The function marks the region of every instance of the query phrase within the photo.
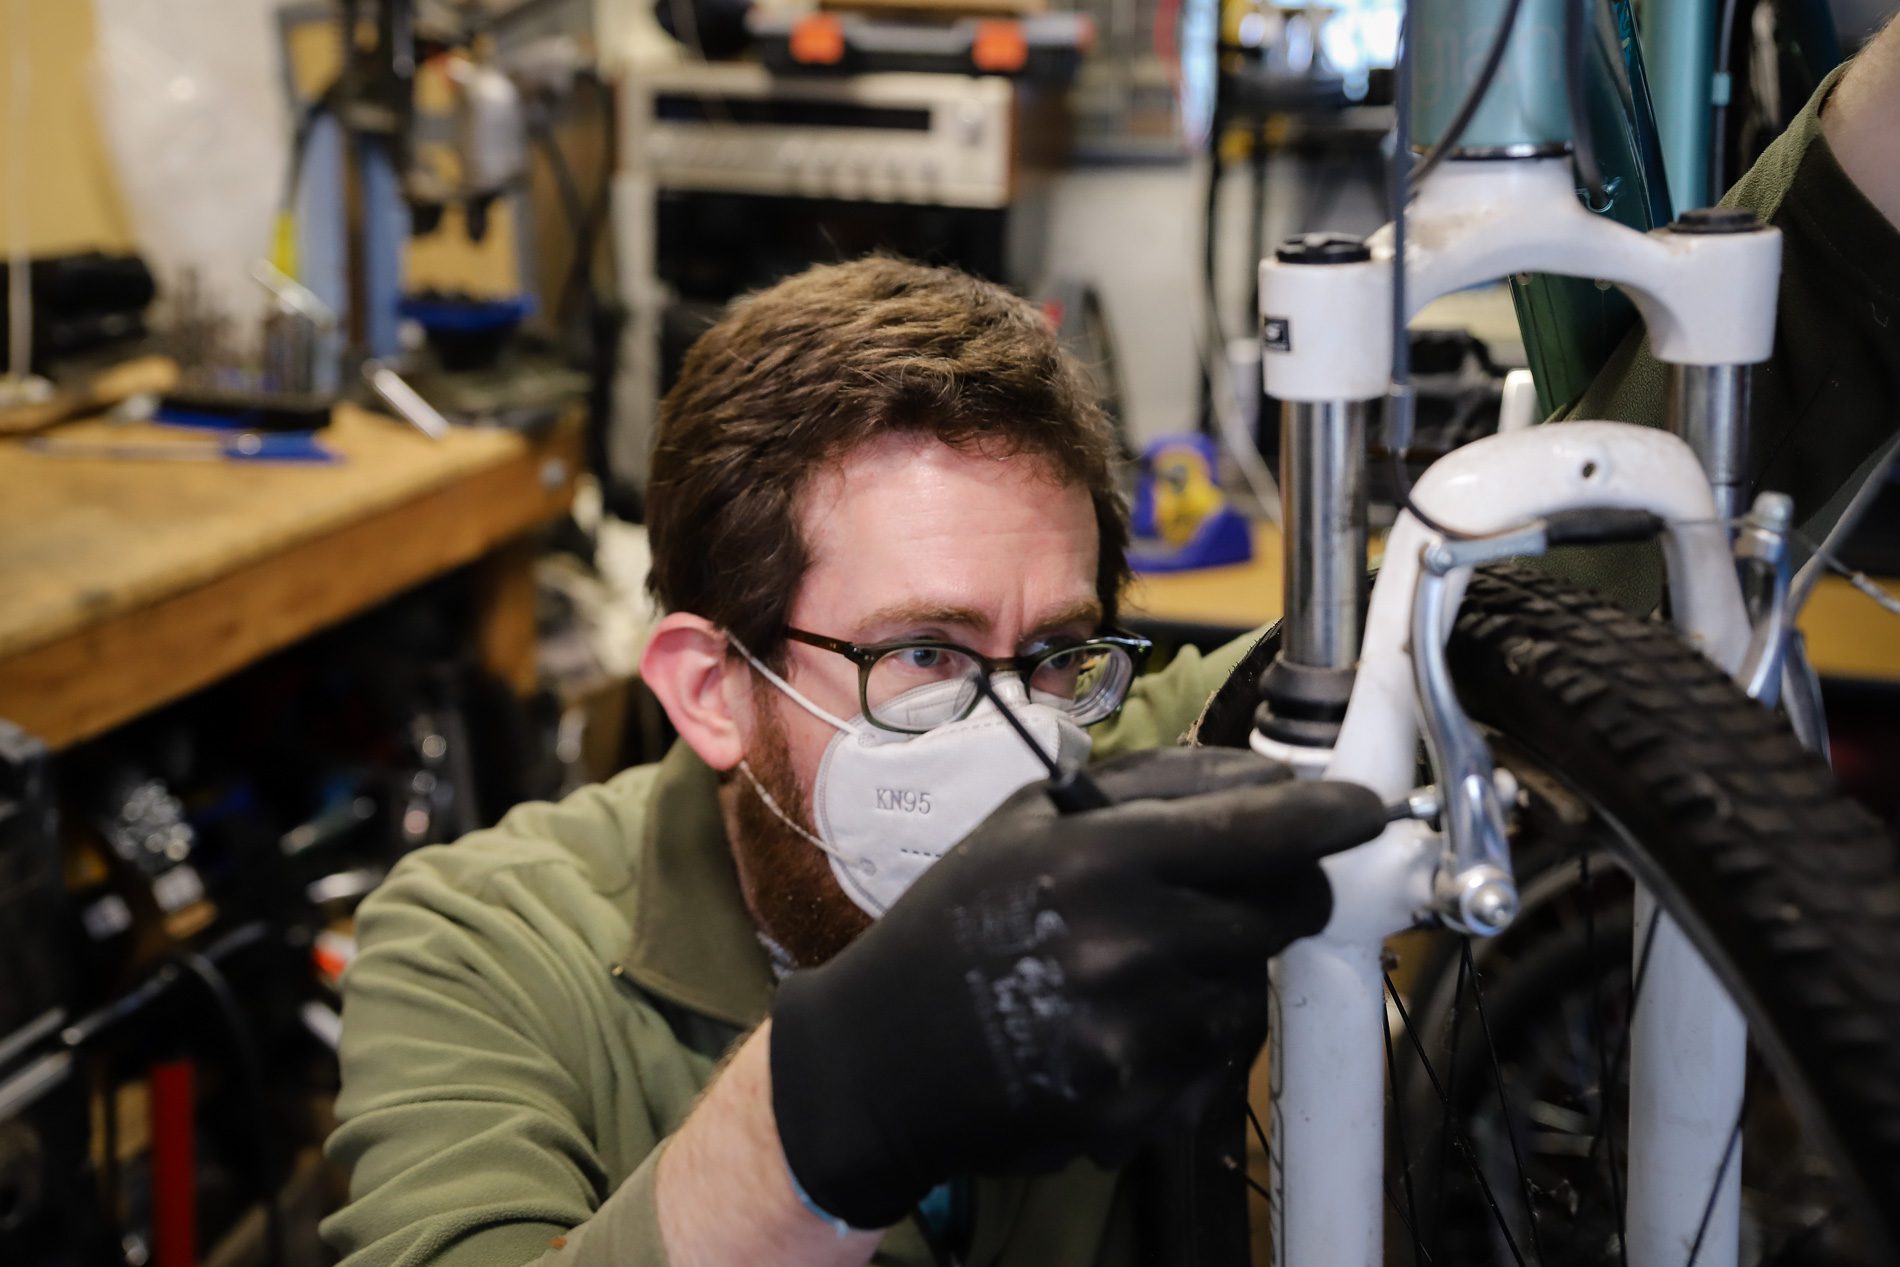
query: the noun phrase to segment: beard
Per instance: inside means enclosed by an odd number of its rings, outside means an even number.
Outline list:
[[[733,832],[732,846],[744,902],[758,929],[785,951],[797,967],[814,967],[830,959],[870,926],[872,919],[845,895],[832,873],[828,855],[793,830],[766,805],[743,772],[736,770],[726,775],[723,791]],[[746,762],[756,780],[783,810],[816,836],[805,808],[806,800],[792,766],[788,739],[770,697],[754,686],[754,712],[757,741]]]

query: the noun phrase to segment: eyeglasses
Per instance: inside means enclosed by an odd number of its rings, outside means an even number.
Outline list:
[[[845,656],[857,665],[862,716],[880,729],[915,735],[969,717],[983,697],[977,679],[1009,672],[1023,682],[1032,702],[1058,708],[1079,725],[1093,725],[1119,710],[1153,643],[1135,635],[1112,633],[1011,657],[993,658],[951,642],[919,638],[865,646],[788,627],[787,638]]]

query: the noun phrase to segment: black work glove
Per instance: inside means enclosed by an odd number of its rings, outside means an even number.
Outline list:
[[[935,1185],[954,1175],[1053,1169],[1082,1154],[1112,1166],[1212,1091],[1223,1071],[1256,1053],[1266,1034],[1266,961],[1290,942],[1323,929],[1333,904],[1318,858],[1378,835],[1386,817],[1377,796],[1356,784],[1294,782],[1288,768],[1243,751],[1166,749],[1108,762],[1091,772],[1114,805],[1106,809],[1059,816],[1040,783],[1023,788],[941,859],[864,935],[824,966],[795,973],[782,983],[773,1012],[770,1058],[774,1112],[787,1161],[800,1186],[822,1209],[861,1229],[893,1225]]]

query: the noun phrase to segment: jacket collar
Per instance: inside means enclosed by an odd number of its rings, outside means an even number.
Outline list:
[[[654,995],[726,1024],[748,1028],[765,1019],[775,989],[768,958],[743,899],[718,800],[718,776],[684,742],[676,742],[661,763],[651,787],[639,844],[633,939],[618,969],[625,978]]]

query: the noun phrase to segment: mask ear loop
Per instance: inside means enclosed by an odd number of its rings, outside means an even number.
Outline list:
[[[786,827],[841,865],[849,868],[858,864],[859,860],[841,852],[804,827],[791,817],[754,774],[746,760],[742,758],[737,766],[762,802]],[[727,639],[752,667],[794,702],[816,717],[848,735],[857,733],[853,728],[805,697],[780,676],[761,662],[732,634],[726,633]]]
[[[745,760],[741,759],[737,767],[744,775],[761,801],[787,827],[819,850],[845,866],[853,866],[858,860],[842,853],[802,826],[788,814],[757,778]]]
[[[756,657],[733,635],[727,632],[726,637],[730,644],[743,656],[754,669],[794,702],[818,719],[849,735],[857,733],[854,727],[811,701]]]

